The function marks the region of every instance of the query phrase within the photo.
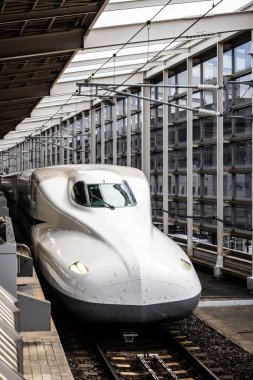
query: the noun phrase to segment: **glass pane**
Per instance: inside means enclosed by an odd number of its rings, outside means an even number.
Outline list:
[[[156,170],[156,154],[151,154],[150,163],[150,169],[152,170]]]
[[[112,124],[106,124],[105,127],[105,138],[107,139],[111,139],[112,137]]]
[[[134,114],[133,116],[132,114],[131,121],[131,130],[134,131],[138,131],[140,129],[139,120],[139,114]]]
[[[155,149],[156,147],[156,132],[157,131],[153,130],[150,132],[150,147],[151,149]]]
[[[208,117],[203,120],[204,128],[204,134],[203,139],[204,141],[211,140],[211,141],[216,140],[216,119],[214,118]]]
[[[186,169],[187,155],[186,149],[182,149],[184,150],[179,150],[178,153],[178,169]]]
[[[223,145],[224,153],[224,158],[223,156],[224,162],[224,167],[231,167],[232,165],[232,148],[231,144],[225,144]]]
[[[205,174],[204,177],[204,187],[203,196],[206,197],[216,197],[217,193],[217,179],[216,175],[209,175]]]
[[[178,181],[179,185],[178,194],[180,196],[186,196],[187,192],[187,176],[185,175],[179,175],[178,177],[179,183]]]
[[[236,205],[234,208],[235,222],[235,226],[241,227],[242,228],[247,228],[245,229],[251,230],[252,216],[251,218],[252,212],[251,207],[246,206],[242,206]]]
[[[201,96],[200,92],[194,92],[193,95],[192,99],[193,101],[193,108],[198,109],[201,107]]]
[[[76,203],[83,205],[84,205],[88,202],[87,201],[85,190],[85,184],[83,181],[79,181],[75,183],[73,187],[73,197]]]
[[[252,87],[246,84],[235,84],[234,87],[234,91],[235,101],[234,99],[235,104],[242,105],[251,104],[252,96],[253,94]],[[243,76],[237,79],[237,81],[241,82],[242,81],[250,81],[251,79],[251,75],[245,75],[247,76]]]
[[[163,87],[158,87],[157,90],[157,99],[162,101],[163,99]],[[161,81],[156,84],[160,85],[158,84],[163,85],[163,81]]]
[[[200,189],[201,183],[201,179],[199,174],[194,174],[193,177],[193,187],[192,191],[193,193],[193,197],[197,197],[200,196]]]
[[[168,154],[168,170],[173,170],[175,169],[176,159],[176,153],[173,151],[169,151]]]
[[[231,199],[233,195],[232,192],[232,175],[230,174],[225,174],[223,178],[223,193],[225,198],[227,199]]]
[[[240,199],[246,199],[251,200],[251,174],[249,173],[247,174],[236,174],[235,177],[235,198]]]
[[[208,146],[203,148],[203,168],[216,168],[217,157],[216,154],[216,146]]]
[[[168,203],[169,217],[170,219],[174,219],[175,221],[176,211],[176,203],[174,202],[170,202]]]
[[[176,81],[176,79],[175,75],[168,78],[168,84],[171,85],[175,85]],[[170,88],[168,89],[169,97],[173,97],[175,94],[175,88]]]
[[[197,170],[198,169],[201,167],[201,150],[198,148],[193,148],[193,169]]]
[[[186,202],[178,202],[178,220],[185,221],[188,219],[186,217],[187,213],[187,206]]]
[[[229,51],[224,52],[223,57],[223,75],[228,75],[232,74],[232,50],[227,50]]]
[[[177,85],[181,85],[182,86],[187,85],[187,72],[186,70],[182,72],[177,74]],[[186,91],[186,88],[180,87],[182,88],[178,88],[177,91],[178,94]]]
[[[178,144],[182,144],[185,145],[187,140],[187,131],[186,124],[181,124],[178,128]]]
[[[243,119],[234,119],[235,129],[235,136],[251,136],[252,130],[252,122],[251,120]],[[247,107],[240,110],[235,111],[234,114],[234,115],[243,116],[247,116],[252,115],[252,111],[251,107]]]
[[[157,109],[157,124],[158,126],[162,126],[163,124],[163,106],[158,106]]]
[[[163,155],[164,154],[160,153],[158,154],[157,155],[157,170],[162,170],[163,168]]]
[[[154,107],[150,109],[150,120],[151,126],[156,126],[157,124],[157,107]]]
[[[245,43],[240,46],[236,47],[234,50],[235,69],[236,73],[238,71],[245,70],[245,69],[250,67],[251,65],[250,45],[250,41],[246,43]]]
[[[212,110],[216,110],[217,102],[217,100],[216,91],[204,91],[203,94],[203,107],[206,109]]]
[[[158,149],[162,149],[163,147],[163,131],[164,130],[161,129],[157,130],[156,146]]]
[[[150,177],[150,190],[152,194],[155,194],[156,192],[156,176],[152,175]]]
[[[168,145],[170,146],[175,145],[175,127],[169,127],[168,130]]]
[[[180,120],[184,119],[184,120],[186,119],[187,111],[186,110],[182,108],[178,108],[178,119]],[[184,96],[183,98],[181,98],[176,102],[180,105],[184,107],[187,106],[187,100]]]
[[[176,177],[173,175],[169,175],[168,180],[168,191],[169,195],[175,195],[176,193]]]
[[[192,70],[192,83],[193,85],[197,85],[201,83],[200,72],[200,64],[199,64],[195,66],[194,66]]]
[[[163,192],[163,177],[164,176],[160,175],[157,177],[157,192],[158,194],[162,194]]]
[[[243,142],[236,142],[234,146],[235,148],[235,167],[247,167],[251,166],[251,141],[247,141]]]
[[[203,207],[203,224],[206,225],[216,225],[217,223],[216,219],[215,219],[217,215],[216,212],[217,209],[216,204],[204,204]]]
[[[198,120],[193,120],[193,141],[196,142],[200,141],[200,121]]]
[[[203,83],[209,84],[213,84],[217,82],[217,58],[215,57],[207,61],[203,62]]]
[[[125,99],[121,99],[123,100],[119,100],[117,103],[117,115],[124,115],[125,113]]]
[[[91,207],[106,207],[110,206],[117,207],[123,207],[130,206],[137,203],[132,196],[131,198],[128,190],[123,183],[121,184],[101,184],[87,185],[88,191]]]

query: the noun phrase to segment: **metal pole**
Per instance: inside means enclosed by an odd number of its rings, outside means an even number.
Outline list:
[[[93,109],[92,105],[93,105],[91,101],[90,119],[90,162],[91,164],[95,164],[96,162],[96,138],[95,113],[95,109]]]
[[[73,127],[73,131],[72,146],[73,150],[72,155],[72,160],[73,164],[76,164],[77,162],[77,141],[76,124],[76,117],[74,117]]]
[[[80,160],[82,164],[85,164],[85,113],[82,114],[81,123],[81,134],[80,139],[81,155]]]
[[[101,164],[104,164],[105,162],[105,109],[104,102],[101,102],[101,129],[100,136],[101,136],[100,140],[101,152],[100,151],[101,157]]]
[[[251,138],[252,146],[252,164],[251,179],[252,183],[251,185],[251,189],[252,195],[251,193],[252,201],[252,211],[251,209],[252,215],[252,235],[251,239],[252,255],[252,270],[251,277],[248,277],[247,280],[247,287],[249,290],[253,290],[253,121],[252,123],[252,140]],[[253,37],[253,30],[251,30],[251,63],[252,71],[251,78],[253,79]],[[252,114],[253,112],[253,98],[252,100]]]
[[[127,98],[127,166],[130,167],[131,167],[131,98],[129,95]],[[128,95],[129,94],[131,93],[129,88],[127,91]]]
[[[168,210],[168,105],[163,104],[163,109],[163,208],[164,210]],[[168,233],[168,214],[167,212],[163,212],[163,231],[166,236]],[[168,70],[166,69],[167,70],[163,70],[163,83],[165,86],[168,82]],[[163,100],[166,101],[168,100],[168,88],[164,86],[163,91]]]
[[[150,100],[143,99],[142,116],[142,145],[141,149],[142,153],[142,170],[146,176],[148,180],[149,183],[150,181]],[[150,98],[150,87],[144,87],[143,90],[144,98]]]
[[[187,111],[187,215],[193,216],[193,194],[192,190],[193,186],[193,113],[189,108]],[[192,90],[190,86],[192,82],[192,58],[187,58],[187,80],[188,84],[187,95],[187,107],[192,109]],[[193,218],[187,218],[187,253],[189,257],[193,256]]]
[[[116,165],[117,165],[117,101],[115,97],[114,98],[114,103],[112,106],[112,132],[113,144],[112,148],[113,152],[113,164]]]
[[[54,165],[58,165],[58,151],[60,142],[59,141],[57,136],[57,138],[56,143],[54,147]],[[55,125],[54,128],[54,132],[55,136],[56,136],[60,135],[58,134],[58,130],[59,126],[57,125]]]
[[[60,125],[60,142],[59,153],[60,165],[63,165],[64,163],[64,147],[65,143],[64,140],[64,126],[62,122]]]
[[[216,264],[214,267],[214,277],[222,277],[223,259],[223,210],[224,204],[223,197],[223,169],[224,171],[223,164],[223,117],[217,117],[217,220],[217,259]],[[223,44],[218,42],[217,47],[217,62],[218,72],[217,79],[218,85],[223,86]],[[220,88],[217,93],[217,108],[221,116],[223,113],[223,90],[224,89]]]

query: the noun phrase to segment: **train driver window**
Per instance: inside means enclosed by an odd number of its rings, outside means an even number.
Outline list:
[[[91,207],[108,207],[112,209],[120,207],[127,207],[136,205],[136,201],[134,196],[128,184],[124,180],[123,183],[108,183],[87,185],[90,203]]]
[[[87,205],[87,200],[85,187],[85,183],[83,181],[79,181],[75,183],[73,187],[73,197],[76,203],[83,205]]]

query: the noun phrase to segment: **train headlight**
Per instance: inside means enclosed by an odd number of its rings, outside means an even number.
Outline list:
[[[69,269],[78,274],[87,274],[89,272],[88,268],[79,261],[76,262],[69,266]]]
[[[185,260],[184,259],[180,259],[181,264],[184,270],[189,271],[191,270],[191,264]]]

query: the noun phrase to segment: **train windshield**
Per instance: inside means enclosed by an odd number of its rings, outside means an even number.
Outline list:
[[[127,207],[136,205],[136,200],[133,193],[130,188],[126,181],[116,184],[111,183],[95,184],[86,184],[82,181],[79,181],[74,184],[73,190],[74,200],[78,203],[85,206],[92,207],[107,207],[113,209],[120,207]]]

